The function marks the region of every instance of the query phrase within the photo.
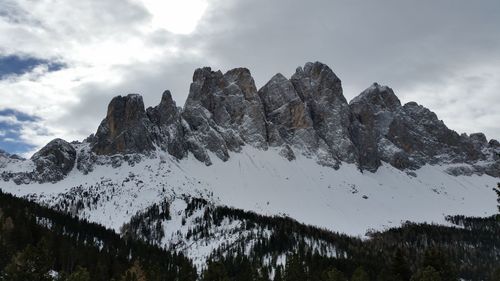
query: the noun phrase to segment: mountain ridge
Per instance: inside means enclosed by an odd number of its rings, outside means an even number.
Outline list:
[[[107,114],[95,133],[83,141],[90,144],[90,152],[77,151],[66,141],[57,139],[49,143],[31,158],[37,169],[19,174],[2,172],[2,179],[7,180],[17,178],[18,183],[34,181],[55,182],[65,177],[74,166],[82,172],[87,173],[99,155],[108,156],[119,154],[148,154],[156,150],[166,151],[177,159],[182,159],[191,154],[198,160],[210,166],[213,161],[208,152],[226,162],[229,158],[229,152],[239,152],[246,144],[266,151],[270,147],[277,147],[286,159],[293,161],[298,153],[314,159],[318,164],[338,169],[342,163],[354,163],[362,171],[374,172],[385,162],[401,170],[413,171],[427,164],[452,164],[462,163],[467,165],[451,168],[448,172],[453,175],[487,174],[494,177],[500,177],[500,143],[493,139],[488,141],[482,133],[460,135],[446,126],[432,111],[414,102],[402,104],[391,88],[375,83],[349,102],[343,95],[341,81],[327,65],[316,61],[297,68],[290,80],[278,73],[258,90],[249,70],[245,68],[236,68],[223,73],[207,67],[196,69],[184,107],[178,107],[168,90],[163,93],[159,105],[146,108],[139,93],[113,97],[108,106]],[[9,157],[5,156],[3,162],[13,161]]]

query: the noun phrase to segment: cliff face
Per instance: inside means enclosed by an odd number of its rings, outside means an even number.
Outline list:
[[[317,62],[299,67],[290,79],[277,73],[258,91],[249,70],[245,68],[237,68],[224,73],[206,67],[195,70],[188,97],[183,108],[177,107],[169,91],[164,92],[159,105],[145,109],[141,96],[136,94],[114,97],[109,105],[106,118],[102,121],[95,135],[87,139],[90,150],[79,150],[79,169],[100,156],[139,154],[152,155],[155,150],[162,150],[180,160],[190,155],[210,166],[214,155],[224,161],[229,159],[231,151],[238,152],[245,144],[264,150],[274,146],[280,148],[282,155],[291,161],[300,153],[322,165],[337,168],[343,163],[355,163],[360,170],[374,172],[385,162],[401,170],[417,169],[426,164],[457,164],[447,172],[455,175],[462,174],[485,173],[496,177],[500,177],[499,142],[495,140],[488,141],[484,134],[460,135],[450,129],[430,110],[414,102],[402,104],[391,88],[374,84],[348,103],[343,95],[341,81],[327,65]],[[57,177],[31,176],[42,181],[58,180],[70,171],[75,160],[69,144],[58,141],[56,146],[53,142],[36,154],[55,160],[48,167],[57,167]],[[37,168],[33,173],[41,175],[47,169]],[[62,160],[61,154],[70,155]]]

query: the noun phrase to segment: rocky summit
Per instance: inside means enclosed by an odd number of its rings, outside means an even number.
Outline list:
[[[271,147],[278,148],[281,155],[292,162],[298,153],[315,160],[318,164],[336,169],[343,163],[356,164],[361,171],[375,172],[384,162],[409,173],[425,165],[454,164],[446,171],[452,175],[486,174],[500,178],[500,143],[496,140],[488,140],[484,134],[461,135],[450,129],[430,110],[414,102],[402,104],[392,89],[375,83],[349,102],[344,98],[341,81],[327,65],[316,61],[297,68],[290,80],[278,72],[262,88],[257,89],[249,69],[237,68],[224,73],[206,67],[195,70],[188,97],[183,108],[177,106],[168,90],[164,92],[159,105],[145,109],[142,97],[136,93],[111,99],[107,112],[96,133],[81,143],[70,144],[60,139],[51,142],[32,157],[34,171],[2,174],[4,180],[22,177],[20,183],[32,180],[43,182],[61,180],[74,166],[86,173],[97,163],[118,158],[134,162],[138,155],[155,156],[154,151],[163,151],[178,159],[192,156],[208,165],[212,164],[212,156],[227,161],[233,152],[238,153],[246,144],[265,151]]]

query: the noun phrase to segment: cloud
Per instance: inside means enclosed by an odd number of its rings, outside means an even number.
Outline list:
[[[29,136],[28,132],[34,130],[38,130],[37,136],[42,135],[41,131],[43,128],[38,125],[39,118],[13,109],[0,110],[0,150],[4,150],[13,153],[22,154],[28,157],[34,150],[38,146],[34,144],[30,138],[34,135]]]
[[[163,13],[148,0],[127,0],[51,1],[5,0],[0,15],[0,57],[34,58],[45,63],[31,65],[28,70],[0,80],[0,109],[10,108],[40,118],[35,122],[27,122],[20,131],[20,137],[36,148],[55,136],[70,140],[82,139],[94,131],[105,114],[107,104],[114,95],[136,92],[143,94],[146,105],[157,104],[164,89],[170,89],[179,106],[184,104],[194,69],[206,65],[223,70],[244,65],[251,70],[259,87],[277,72],[290,76],[298,65],[317,60],[327,63],[342,80],[346,96],[349,100],[375,81],[391,86],[404,102],[413,100],[430,108],[452,128],[460,132],[485,131],[488,137],[500,138],[500,131],[492,125],[500,121],[498,114],[490,108],[498,101],[500,54],[500,36],[495,36],[500,25],[500,2],[491,0],[476,2],[461,0],[432,1],[428,0],[414,2],[391,0],[383,0],[375,2],[338,0],[301,1],[297,0],[237,0],[189,0],[199,3],[188,18],[195,20],[175,30],[175,23],[158,21]],[[171,6],[169,12],[180,16],[185,10]],[[64,64],[63,68],[53,71],[49,65],[54,62]]]

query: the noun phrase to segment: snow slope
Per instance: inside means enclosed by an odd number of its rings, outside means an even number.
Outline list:
[[[385,163],[376,173],[366,172],[362,173],[353,165],[344,163],[338,170],[318,165],[314,160],[298,155],[296,160],[290,161],[280,156],[278,150],[272,149],[265,151],[246,146],[240,153],[232,153],[228,161],[224,162],[213,156],[213,165],[207,166],[190,155],[179,162],[166,153],[161,152],[146,158],[132,166],[123,161],[120,167],[114,168],[110,165],[97,165],[93,171],[86,175],[75,169],[63,180],[56,183],[17,185],[13,182],[0,182],[0,186],[3,191],[26,197],[104,225],[117,231],[136,213],[166,198],[173,202],[177,198],[188,196],[203,198],[216,205],[225,205],[267,215],[287,215],[300,222],[356,236],[364,236],[369,229],[379,230],[393,226],[397,226],[406,221],[447,224],[444,216],[458,214],[474,216],[487,216],[496,212],[496,197],[492,189],[499,179],[488,176],[452,176],[444,172],[449,166],[426,166],[412,173],[405,173]]]

